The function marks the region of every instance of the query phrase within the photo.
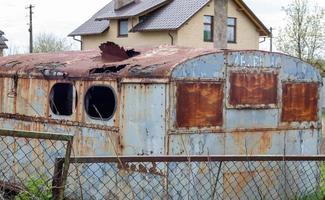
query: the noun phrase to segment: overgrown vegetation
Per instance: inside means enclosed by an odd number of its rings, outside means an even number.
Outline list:
[[[279,50],[288,54],[299,58],[303,60],[312,64],[316,64],[318,61],[323,59],[325,50],[325,34],[324,30],[325,26],[325,10],[317,5],[312,5],[312,1],[304,0],[292,0],[290,4],[283,9],[286,14],[286,25],[280,29],[278,38],[277,39],[277,46]]]
[[[15,200],[51,200],[52,198],[52,184],[50,180],[49,182],[45,176],[43,176],[39,178],[32,178],[29,180],[27,182],[25,191],[21,192],[16,196]]]
[[[322,161],[320,170],[321,172],[320,183],[319,187],[316,191],[301,197],[295,199],[298,200],[324,200],[325,198],[325,166],[325,162],[323,162]]]

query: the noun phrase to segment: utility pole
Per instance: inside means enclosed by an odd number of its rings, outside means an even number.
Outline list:
[[[271,31],[270,40],[270,52],[273,52],[273,29],[274,28],[270,27],[270,33]]]
[[[30,39],[29,44],[29,52],[32,53],[33,53],[33,8],[36,7],[30,4],[27,8],[26,6],[26,9],[29,9],[29,30],[28,28],[30,38],[29,41]]]

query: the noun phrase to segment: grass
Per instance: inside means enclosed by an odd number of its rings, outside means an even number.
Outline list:
[[[321,164],[320,170],[321,174],[320,183],[318,190],[309,194],[300,197],[294,198],[297,200],[324,200],[325,198],[325,162],[324,160]],[[322,113],[322,117],[323,123],[325,120],[325,112]]]

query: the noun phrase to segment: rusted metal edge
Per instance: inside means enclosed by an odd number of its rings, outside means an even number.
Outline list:
[[[70,159],[72,151],[73,145],[73,140],[69,140],[71,141],[68,141],[67,148],[64,161],[64,166],[62,170],[63,170],[62,172],[61,187],[59,191],[59,199],[64,199],[64,195],[65,187],[67,180],[70,164]]]
[[[29,116],[17,114],[0,113],[0,118],[7,119],[21,120],[22,121],[40,123],[47,123],[60,125],[73,126],[83,127],[88,128],[92,128],[102,130],[110,131],[114,132],[118,132],[119,130],[119,128],[118,127],[114,127],[103,125],[91,124],[87,124],[79,122],[67,120],[51,119],[50,118],[38,117]]]
[[[195,83],[199,81],[200,82],[218,82],[223,83],[227,80],[224,78],[189,78],[186,77],[182,78],[171,78],[171,82],[193,82]]]
[[[94,76],[95,75],[89,76],[69,76],[65,77],[61,76],[47,76],[40,74],[32,74],[34,75],[28,74],[18,74],[10,72],[6,73],[1,72],[0,74],[0,78],[14,78],[14,77],[22,79],[32,79],[51,80],[56,80],[75,81],[95,81],[100,79],[102,81],[115,81],[119,78],[116,76],[114,76],[114,74],[103,76],[98,76],[100,75]]]
[[[181,129],[183,128],[178,129],[168,130],[168,134],[171,135],[190,134],[222,134],[234,132],[242,133],[249,132],[247,133],[256,132],[271,132],[278,131],[278,132],[282,131],[286,131],[305,130],[321,130],[321,126],[315,127],[311,125],[310,126],[310,127],[303,128],[295,127],[297,128],[291,127],[287,127],[289,128],[284,127],[272,128],[255,128],[251,129],[245,128],[231,129],[227,130],[219,128],[213,129],[209,129],[209,128],[193,130],[187,129]]]
[[[18,130],[12,130],[0,129],[0,136],[5,136],[22,138],[41,139],[51,140],[64,141],[72,141],[73,139],[73,135],[65,134],[61,134],[42,132],[37,132]]]
[[[215,161],[219,162],[228,161],[325,161],[325,155],[319,155],[303,156],[299,155],[281,156],[273,156],[267,155],[265,156],[261,155],[243,156],[226,155],[222,156],[131,156],[109,157],[70,157],[70,163],[110,163],[129,162],[208,162]],[[60,158],[64,160],[66,158]]]
[[[123,78],[122,80],[121,78],[121,83],[141,83],[139,84],[144,83],[162,83],[166,84],[170,82],[169,79],[165,78],[159,78],[155,79],[151,78]]]

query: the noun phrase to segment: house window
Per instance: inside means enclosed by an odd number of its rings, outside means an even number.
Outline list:
[[[213,16],[204,16],[204,41],[207,42],[212,42],[213,40]]]
[[[181,128],[199,127],[200,128],[205,127],[209,127],[222,126],[223,122],[223,84],[219,82],[178,82],[177,85],[177,90],[176,121],[176,127]]]
[[[236,30],[237,22],[236,18],[229,17],[227,21],[227,37],[228,43],[236,43]]]
[[[92,118],[99,120],[109,120],[113,115],[115,111],[116,107],[116,97],[114,92],[110,87],[102,86],[93,86],[88,89],[88,90],[85,96],[85,109],[87,114]]]
[[[128,19],[122,19],[117,22],[119,23],[118,26],[119,24],[118,31],[118,36],[121,37],[127,37],[128,35]]]
[[[50,107],[53,114],[57,115],[68,116],[72,115],[73,111],[74,104],[74,100],[75,98],[77,102],[76,96],[77,96],[73,86],[71,83],[56,83],[52,88],[50,92]],[[75,101],[75,105],[77,104]]]

